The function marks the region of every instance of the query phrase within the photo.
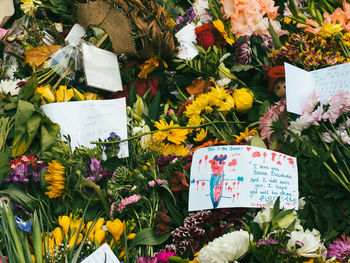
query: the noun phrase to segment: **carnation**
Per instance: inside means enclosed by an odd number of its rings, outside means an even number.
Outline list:
[[[217,46],[224,44],[224,39],[219,31],[211,24],[204,24],[201,26],[199,26],[195,28],[196,38],[197,44],[205,49],[208,49],[209,47],[214,45]]]
[[[25,80],[1,80],[0,83],[0,93],[6,93],[4,94],[10,93],[10,95],[15,96],[13,95],[18,95],[19,90],[18,83],[19,83]]]
[[[224,235],[208,243],[208,245],[202,248],[199,252],[197,259],[198,263],[227,263],[238,259],[247,253],[249,248],[250,240],[254,239],[248,232],[241,229],[240,231],[231,232]]]

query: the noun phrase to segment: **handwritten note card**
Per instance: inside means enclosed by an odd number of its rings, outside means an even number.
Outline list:
[[[189,211],[218,208],[239,207],[260,207],[265,206],[268,201],[277,199],[280,195],[281,207],[289,208],[298,208],[298,183],[297,162],[296,158],[287,155],[257,147],[247,146],[229,146],[217,146],[199,149],[194,153],[192,162],[191,171],[189,198]]]
[[[120,262],[108,245],[106,243],[103,245],[94,252],[84,260],[83,259],[82,263],[120,263]]]
[[[66,36],[65,41],[67,41],[70,45],[75,46],[77,46],[80,42],[82,38],[86,33],[85,29],[79,24],[76,23],[71,29],[68,35]]]
[[[83,50],[84,66],[87,83],[90,86],[101,89],[113,92],[119,91],[123,90],[119,67],[117,55],[112,52],[97,48],[97,47],[85,44],[83,44],[82,48]]]
[[[329,98],[339,91],[350,91],[350,84],[349,80],[350,72],[350,63],[342,64],[308,72],[287,63],[285,63],[286,89],[287,110],[292,113],[301,114],[304,106],[306,103],[309,95],[315,90],[319,91],[321,103],[324,103]]]
[[[124,97],[119,99],[107,100],[78,101],[55,103],[48,104],[41,106],[47,116],[54,122],[60,125],[61,129],[61,135],[70,135],[71,139],[71,145],[73,149],[81,145],[90,148],[96,147],[91,142],[99,139],[103,140],[108,138],[111,132],[114,132],[123,139],[127,138],[126,102]],[[126,142],[120,144],[120,151],[118,155],[120,157],[128,157],[128,144]]]

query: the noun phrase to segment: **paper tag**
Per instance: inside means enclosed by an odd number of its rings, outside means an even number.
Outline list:
[[[118,61],[116,54],[96,47],[91,45],[83,44],[83,48],[84,66],[86,77],[87,85],[97,88],[113,92],[119,91],[123,90]]]
[[[275,200],[280,196],[281,207],[289,209],[298,208],[298,177],[297,162],[296,158],[280,153],[257,147],[249,146],[237,146],[228,145],[224,146],[216,146],[199,149],[194,152],[191,168],[189,196],[189,211],[218,208],[241,207],[264,207],[268,201]]]
[[[80,263],[120,263],[120,262],[108,245],[106,242],[104,245],[103,245],[94,252],[84,260]]]
[[[115,132],[122,139],[127,139],[127,127],[126,104],[125,98],[118,98],[120,99],[106,100],[100,100],[78,101],[54,103],[48,104],[41,106],[46,115],[55,123],[59,124],[61,129],[61,135],[70,135],[72,150],[80,146],[84,146],[88,148],[92,148],[97,146],[89,142],[107,139],[110,135],[111,132]],[[120,149],[117,157],[128,157],[129,155],[127,141],[119,144]]]
[[[86,33],[85,29],[79,24],[75,24],[71,29],[69,33],[66,37],[65,39],[70,45],[75,46],[76,46],[80,43],[81,39]]]

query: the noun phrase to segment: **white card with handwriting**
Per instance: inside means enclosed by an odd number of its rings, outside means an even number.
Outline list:
[[[304,107],[310,94],[315,90],[320,94],[320,100],[322,104],[328,99],[340,91],[350,91],[350,83],[349,79],[350,73],[350,63],[343,64],[312,71],[309,72],[289,64],[285,63],[286,92],[287,111],[301,115]]]
[[[189,197],[189,211],[192,211],[217,208],[244,207],[264,207],[268,201],[275,200],[280,197],[281,207],[289,209],[298,208],[298,179],[297,162],[296,158],[280,153],[257,147],[241,145],[226,145],[222,146],[215,146],[199,149],[194,152],[191,169]]]
[[[61,129],[61,135],[70,135],[71,139],[71,145],[73,149],[79,146],[84,146],[91,149],[97,145],[91,144],[92,141],[97,141],[100,139],[103,141],[109,137],[111,132],[115,133],[122,139],[127,139],[127,127],[126,104],[125,98],[118,98],[120,99],[104,100],[74,101],[68,102],[51,103],[41,106],[46,115],[55,123],[59,124]],[[120,144],[119,157],[128,157],[128,145],[126,141]]]
[[[104,245],[103,245],[94,252],[84,260],[80,263],[120,263],[120,262],[108,245],[106,242]]]
[[[91,45],[84,44],[82,45],[83,53],[83,59],[87,85],[104,90],[114,92],[123,90],[119,67],[117,55],[115,53],[101,49]]]

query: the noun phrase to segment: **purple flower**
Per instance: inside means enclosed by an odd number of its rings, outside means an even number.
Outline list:
[[[170,155],[164,156],[163,156],[159,158],[158,158],[156,162],[159,168],[159,171],[162,172],[163,172],[170,163],[173,163],[178,160],[178,157],[173,154]]]
[[[27,222],[16,216],[15,218],[17,226],[23,231],[27,233],[30,233],[31,231],[31,223],[29,222]]]
[[[103,175],[103,169],[101,165],[101,161],[95,158],[91,158],[90,163],[87,170],[88,170],[87,179],[91,181],[95,181],[95,180],[99,181],[102,179]]]
[[[196,17],[196,15],[194,11],[193,7],[192,7],[187,10],[186,11],[184,15],[177,17],[175,21],[177,25],[175,26],[175,30],[176,32],[180,30],[184,25],[188,23],[189,25]]]
[[[16,183],[28,183],[29,181],[29,177],[31,173],[30,165],[28,164],[19,164],[10,171],[9,177],[5,178],[4,177],[4,182],[9,183],[11,182]]]
[[[252,59],[252,50],[250,46],[251,42],[250,41],[250,37],[248,36],[245,36],[241,37],[235,42],[234,47],[235,49],[233,57],[235,63],[237,64],[241,64],[246,65],[250,63]]]
[[[350,253],[350,241],[349,237],[345,238],[345,236],[342,236],[342,239],[336,239],[334,242],[329,245],[328,250],[328,256],[331,257],[336,257],[336,259],[343,262],[348,259],[349,259]]]

